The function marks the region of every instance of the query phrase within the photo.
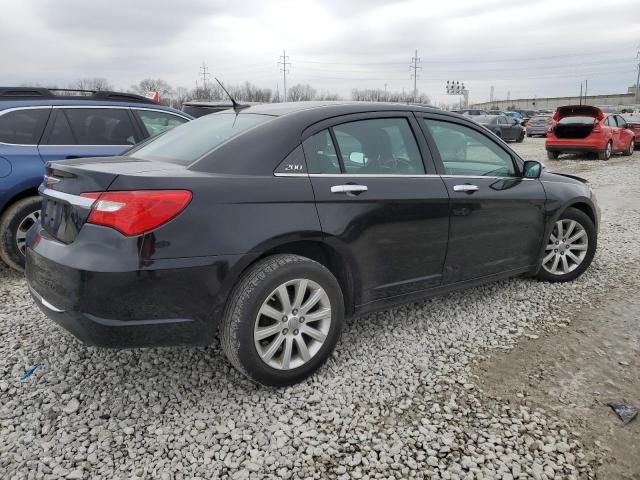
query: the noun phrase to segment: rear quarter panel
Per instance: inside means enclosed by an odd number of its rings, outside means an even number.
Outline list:
[[[42,183],[44,172],[44,165],[35,146],[0,145],[0,212],[9,206],[14,198],[21,196],[24,192],[37,189],[40,183]]]
[[[172,221],[143,236],[145,260],[187,257],[260,253],[285,243],[302,240],[320,240],[322,236],[309,177],[288,177],[209,174],[186,171],[184,176],[150,178],[145,176],[119,176],[108,190],[152,189],[187,189],[192,191],[193,199],[186,209]]]

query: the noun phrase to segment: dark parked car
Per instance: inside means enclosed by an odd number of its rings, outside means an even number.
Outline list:
[[[188,121],[192,118],[176,110],[157,104],[142,96],[122,92],[66,90],[24,87],[0,87],[0,259],[13,268],[21,270],[24,265],[27,231],[36,221],[40,213],[40,200],[37,189],[42,182],[46,161],[83,157],[109,156],[120,154],[138,142]]]
[[[80,159],[50,163],[42,186],[43,214],[28,236],[26,277],[35,302],[53,320],[90,345],[116,347],[211,344],[217,334],[231,363],[255,381],[270,385],[288,385],[304,379],[323,364],[337,343],[344,318],[503,278],[524,274],[555,282],[572,281],[588,268],[596,249],[599,210],[588,184],[578,177],[544,172],[541,162],[524,161],[501,140],[468,118],[430,108],[390,104],[301,102],[293,104],[268,104],[205,116],[163,134],[115,159]]]
[[[505,141],[511,141],[522,142],[526,136],[525,129],[516,118],[503,115],[485,115],[483,116],[477,116],[473,117],[473,120],[486,128]]]

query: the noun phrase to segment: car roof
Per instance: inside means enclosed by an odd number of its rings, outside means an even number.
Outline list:
[[[400,103],[378,102],[340,101],[306,101],[302,102],[291,102],[262,104],[254,105],[242,110],[242,113],[249,113],[262,114],[276,116],[281,116],[299,112],[316,110],[320,115],[326,115],[328,119],[335,113],[339,115],[351,113],[362,113],[380,111],[418,111],[423,110],[429,112],[433,111],[440,112],[443,111],[435,107],[428,107],[423,105]]]

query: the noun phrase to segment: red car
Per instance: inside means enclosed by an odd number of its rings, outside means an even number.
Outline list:
[[[545,145],[549,159],[557,159],[561,153],[591,152],[597,153],[599,159],[608,160],[615,151],[629,156],[633,153],[635,144],[635,133],[629,127],[624,118],[617,114],[605,114],[599,107],[585,105],[559,106],[552,117],[552,122],[548,130]]]
[[[629,126],[629,129],[633,130],[635,137],[635,145],[638,146],[640,145],[640,113],[636,113],[634,114],[623,114],[622,116]]]

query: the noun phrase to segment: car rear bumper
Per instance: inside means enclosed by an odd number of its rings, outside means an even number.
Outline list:
[[[104,347],[143,347],[181,345],[209,345],[216,334],[218,320],[222,314],[233,275],[240,259],[238,255],[157,260],[146,262],[137,260],[138,269],[113,269],[123,261],[97,252],[85,269],[69,263],[67,255],[57,253],[51,244],[58,242],[38,225],[29,233],[26,266],[26,277],[34,301],[49,318],[89,345]],[[63,245],[63,250],[69,248],[73,245]]]
[[[547,151],[553,152],[570,153],[574,152],[579,153],[583,152],[592,153],[596,153],[605,151],[605,146],[598,146],[586,144],[584,145],[575,145],[553,144],[546,144],[545,147]]]

